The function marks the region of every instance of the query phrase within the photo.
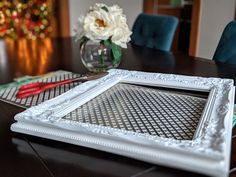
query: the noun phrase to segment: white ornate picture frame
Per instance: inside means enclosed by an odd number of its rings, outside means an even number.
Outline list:
[[[198,77],[169,74],[151,73],[113,69],[109,71],[108,75],[100,79],[84,83],[57,97],[41,104],[30,108],[15,116],[16,122],[11,126],[11,130],[17,132],[69,143],[88,147],[130,157],[148,162],[201,173],[212,176],[221,177],[227,177],[229,169],[231,141],[232,120],[235,88],[234,89],[233,80],[227,79]],[[152,103],[153,98],[148,99],[153,93],[159,95],[165,104],[167,96],[171,95],[167,105],[171,110],[174,109],[178,115],[181,110],[171,106],[171,100],[173,98],[185,100],[193,100],[202,105],[201,114],[197,122],[192,138],[179,138],[174,136],[162,135],[161,132],[165,133],[168,130],[163,130],[159,123],[155,120],[157,126],[160,131],[155,134],[155,127],[154,134],[142,131],[141,126],[146,126],[145,123],[145,113],[141,113],[144,117],[135,119],[140,114],[136,109],[141,102],[139,97],[147,101],[148,104],[143,104],[141,109],[145,109],[149,113],[154,110],[158,111],[159,107]],[[125,109],[116,107],[109,105],[113,111],[107,110],[106,121],[118,121],[116,120],[110,120],[109,114],[115,114],[117,108],[121,112],[119,116],[129,121],[129,116],[134,116],[132,119],[139,127],[139,120],[142,124],[139,128],[141,131],[132,131],[128,128],[106,126],[96,123],[81,122],[76,120],[64,118],[77,109],[87,104],[97,98],[104,100],[110,96],[98,97],[114,87],[110,95],[114,93],[121,88],[135,90],[131,94],[132,100],[138,98],[136,107],[130,108],[136,111],[136,113],[130,111],[129,115]],[[205,96],[188,95],[176,93],[169,93],[169,91],[155,91],[155,88],[164,88],[186,92],[193,92],[204,93]],[[171,122],[167,114],[165,118],[169,125],[165,125],[165,120],[163,125],[169,127],[176,121],[171,118]],[[95,117],[103,117],[101,108],[99,107],[98,113]],[[187,102],[183,106],[188,106],[192,102]],[[79,111],[75,112],[83,119]],[[128,107],[136,103],[128,103]],[[147,93],[147,98],[141,95]],[[116,89],[117,84],[122,84]],[[154,118],[150,115],[150,121]],[[175,131],[181,131],[174,127]],[[102,104],[98,101],[96,105]],[[91,109],[96,108],[95,104]],[[138,92],[143,89],[143,93]],[[106,104],[102,103],[106,109]],[[85,114],[90,116],[90,112]],[[149,105],[155,105],[151,108]],[[128,98],[125,102],[129,102]],[[195,112],[195,108],[191,108]],[[184,128],[188,128],[187,124]],[[149,131],[147,125],[146,130]],[[113,102],[118,102],[114,99]],[[157,104],[160,104],[158,99]]]

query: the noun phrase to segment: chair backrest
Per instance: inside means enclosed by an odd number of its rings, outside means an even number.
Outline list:
[[[133,34],[131,36],[131,42],[136,45],[141,46],[158,49],[162,50],[169,51],[171,46],[176,28],[178,23],[178,19],[176,17],[172,16],[154,15],[141,13],[136,19],[132,29]]]
[[[236,21],[231,21],[225,28],[223,32],[218,45],[214,54],[213,59],[214,60],[221,63],[234,64],[236,64]]]

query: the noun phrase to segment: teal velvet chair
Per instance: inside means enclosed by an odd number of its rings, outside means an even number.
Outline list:
[[[214,60],[217,62],[222,63],[232,64],[236,64],[236,21],[231,21],[225,28],[223,32],[218,45],[214,54],[213,59]]]
[[[142,13],[136,19],[132,29],[131,42],[132,43],[139,46],[144,46],[149,48],[153,48],[162,50],[169,51],[172,43],[176,28],[178,23],[178,19],[176,17],[170,16],[157,15],[153,15]]]

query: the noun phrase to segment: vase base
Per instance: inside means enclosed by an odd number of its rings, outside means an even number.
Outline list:
[[[108,46],[104,45],[100,42],[88,40],[88,41],[82,44],[80,50],[81,59],[83,64],[89,71],[94,72],[104,72],[110,69],[118,67],[121,61],[121,54],[118,58],[114,59],[114,56],[112,51],[111,46]]]
[[[101,64],[97,62],[92,62],[94,63],[83,63],[87,69],[91,72],[105,72],[110,69],[118,67],[119,63],[115,65],[111,65],[111,64],[110,62],[106,62],[101,65]]]

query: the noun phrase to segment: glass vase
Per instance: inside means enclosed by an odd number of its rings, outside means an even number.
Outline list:
[[[118,59],[114,60],[112,50],[110,46],[106,46],[96,41],[88,40],[88,41],[83,43],[80,47],[80,53],[82,62],[87,69],[92,72],[104,72],[108,70],[109,69],[118,67],[121,61],[121,55]]]

